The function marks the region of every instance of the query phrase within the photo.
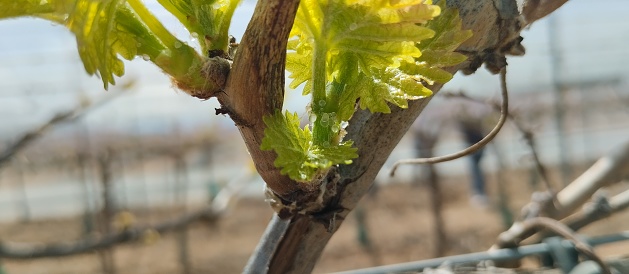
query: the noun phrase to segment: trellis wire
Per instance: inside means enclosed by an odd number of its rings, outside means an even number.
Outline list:
[[[334,274],[375,274],[396,273],[414,271],[421,271],[427,268],[436,268],[443,265],[451,265],[466,264],[487,260],[491,260],[496,261],[520,259],[532,255],[547,255],[552,252],[552,248],[549,243],[544,242],[536,244],[528,245],[515,248],[502,249],[451,256],[431,259],[390,265],[361,269],[339,272]],[[591,246],[597,246],[616,242],[629,240],[629,231],[624,231],[620,233],[590,238],[586,240]],[[562,240],[561,245],[567,248],[572,246],[571,242],[567,240]]]

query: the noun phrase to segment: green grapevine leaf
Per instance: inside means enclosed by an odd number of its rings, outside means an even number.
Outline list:
[[[420,52],[415,43],[433,36],[435,31],[417,24],[426,22],[439,14],[440,10],[438,6],[424,4],[424,0],[408,1],[398,1],[395,5],[385,1],[329,1],[303,0],[300,5],[291,34],[294,38],[288,45],[290,52],[287,57],[287,70],[291,73],[289,77],[294,79],[289,86],[293,88],[312,79],[312,52],[314,47],[323,47],[327,48],[326,61],[327,66],[326,71],[328,81],[342,70],[353,69],[369,75],[372,69],[382,69],[392,66],[399,66],[401,60],[412,61],[414,57],[420,57]]]
[[[15,0],[0,9],[0,19],[28,16],[42,18],[67,27],[76,37],[78,51],[86,71],[90,74],[96,74],[102,78],[105,89],[111,84],[115,83],[114,76],[122,76],[124,72],[124,65],[121,58],[130,60],[137,56],[141,56],[146,60],[150,60],[174,78],[179,87],[187,87],[192,90],[206,87],[206,82],[200,74],[190,73],[196,69],[201,67],[202,59],[193,48],[181,42],[168,31],[148,10],[140,0]]]
[[[263,119],[266,125],[265,134],[261,146],[261,150],[274,150],[278,155],[274,163],[276,167],[281,168],[281,174],[287,175],[292,179],[298,182],[310,182],[318,173],[326,170],[333,165],[340,164],[350,164],[353,159],[357,157],[356,148],[351,148],[353,142],[349,141],[336,145],[327,147],[314,145],[312,133],[307,125],[304,129],[301,129],[299,119],[296,113],[292,114],[287,111],[284,115],[278,111],[274,115],[264,117]]]
[[[157,0],[161,5],[171,13],[200,41],[206,41],[200,44],[204,51],[214,49],[227,50],[228,42],[228,31],[233,14],[240,0],[209,0],[205,1],[195,0]]]
[[[431,91],[427,88],[416,78],[403,73],[398,68],[389,68],[382,70],[372,70],[372,77],[365,74],[361,74],[355,84],[348,85],[345,91],[339,100],[340,107],[338,114],[341,120],[349,120],[354,112],[354,104],[358,98],[361,109],[368,109],[373,112],[390,113],[391,111],[387,103],[389,102],[403,108],[408,106],[407,101],[421,98],[431,94]]]
[[[137,27],[132,25],[138,22],[133,12],[128,9],[123,0],[16,0],[8,8],[0,10],[0,19],[22,16],[31,16],[43,18],[64,25],[75,34],[79,53],[85,69],[90,74],[96,74],[101,77],[105,88],[115,83],[114,76],[122,76],[124,72],[124,65],[117,55],[129,60],[135,57],[140,49],[144,53],[149,53],[153,56],[157,56],[164,47],[154,37],[143,35],[143,37],[137,36]],[[116,19],[120,15],[126,23]]]
[[[309,54],[299,54],[292,52],[287,54],[286,66],[286,70],[293,72],[290,77],[294,80],[290,83],[289,87],[293,89],[297,88],[300,85],[305,82],[307,83],[303,90],[303,95],[308,95],[311,91],[312,86],[309,81],[312,76],[312,66],[311,62],[312,58]]]
[[[308,0],[302,1],[291,34],[293,38],[288,45],[287,68],[293,81],[289,85],[293,89],[305,82],[304,95],[311,92],[314,75],[321,72],[313,71],[313,52],[324,47],[326,63],[325,72],[327,82],[334,81],[345,85],[344,90],[332,94],[326,90],[333,106],[327,108],[327,112],[337,112],[340,121],[349,119],[355,111],[354,104],[358,99],[361,108],[376,112],[390,113],[390,109],[387,102],[404,108],[408,105],[407,101],[431,95],[431,91],[425,87],[422,81],[429,84],[448,81],[452,75],[438,68],[462,62],[461,55],[450,52],[437,52],[437,48],[429,49],[428,56],[424,59],[421,45],[426,41],[434,41],[436,30],[430,27],[431,21],[441,13],[441,7],[422,0],[390,1],[323,1]]]
[[[114,84],[115,82],[113,75],[120,76],[124,75],[124,67],[123,62],[116,56],[119,54],[124,58],[130,60],[137,54],[137,48],[135,39],[127,33],[120,32],[115,28],[116,24],[114,18],[116,15],[117,7],[124,2],[120,0],[98,1],[99,0],[87,1],[82,1],[78,0],[75,7],[68,15],[68,19],[66,25],[76,36],[77,43],[79,54],[86,70],[90,74],[98,74],[102,79],[106,89],[109,83]]]
[[[390,108],[383,100],[403,108],[408,106],[407,100],[418,99],[433,94],[430,90],[424,86],[424,82],[430,85],[436,83],[447,83],[453,75],[441,68],[457,65],[467,59],[463,54],[455,52],[459,45],[471,36],[472,32],[468,30],[461,30],[461,22],[457,10],[446,8],[442,0],[440,6],[443,12],[439,16],[425,24],[425,27],[435,31],[435,35],[416,43],[417,48],[421,51],[421,55],[411,60],[404,59],[398,67],[390,67],[385,69],[373,68],[371,73],[361,73],[360,79],[353,84],[348,84],[345,93],[340,98],[338,111],[341,119],[348,120],[354,112],[354,102],[360,98],[360,106],[363,109],[367,108],[374,112],[390,113]]]
[[[421,42],[417,46],[422,51],[422,55],[416,59],[415,63],[403,68],[406,73],[420,76],[420,78],[429,84],[433,84],[433,82],[444,83],[451,79],[452,75],[441,68],[457,65],[466,60],[466,56],[460,53],[454,52],[463,42],[470,38],[473,34],[471,30],[461,30],[461,20],[459,16],[458,10],[445,8],[445,1],[440,1],[440,5],[443,11],[441,15],[434,20],[427,23],[426,26],[436,31],[436,35],[431,38]]]
[[[120,54],[123,58],[131,59],[136,55],[137,51],[136,41],[133,36],[119,29],[114,19],[118,8],[125,2],[121,0],[43,0],[39,1],[27,0],[14,1],[7,9],[0,10],[0,18],[8,18],[20,16],[35,16],[66,25],[76,36],[79,53],[88,74],[98,74],[102,79],[106,89],[109,83],[114,84],[114,75],[121,76],[124,72],[124,66],[122,62],[116,55]]]

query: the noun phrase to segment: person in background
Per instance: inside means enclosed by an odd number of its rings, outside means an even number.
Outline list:
[[[413,125],[412,130],[414,137],[416,152],[416,157],[425,158],[437,156],[433,152],[438,141],[446,130],[450,129],[459,133],[467,147],[472,145],[483,139],[488,131],[487,128],[494,118],[495,114],[491,108],[484,104],[460,98],[447,98],[449,99],[432,102],[422,113]],[[481,163],[485,149],[481,148],[471,155],[465,157],[469,159],[470,183],[470,203],[479,207],[485,207],[489,206],[489,200],[486,189],[485,179]],[[430,165],[423,165],[420,169],[420,180],[425,181],[431,178],[437,178],[434,168]]]
[[[481,166],[481,162],[485,149],[484,147],[479,149],[475,152],[468,156],[469,160],[469,167],[471,178],[471,204],[481,207],[485,207],[489,205],[489,201],[486,190],[484,173]],[[483,119],[478,119],[472,122],[459,119],[459,128],[467,147],[471,146],[482,140],[486,134],[482,122]]]

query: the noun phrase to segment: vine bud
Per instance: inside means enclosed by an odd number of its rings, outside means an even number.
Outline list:
[[[211,83],[215,85],[219,90],[224,90],[225,86],[231,67],[231,63],[226,59],[222,57],[217,56],[208,59],[203,65],[202,72],[206,80]]]

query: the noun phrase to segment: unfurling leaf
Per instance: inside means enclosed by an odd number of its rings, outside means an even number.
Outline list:
[[[433,82],[446,83],[452,78],[451,74],[441,68],[454,66],[466,60],[466,56],[460,53],[454,51],[465,41],[470,38],[473,34],[471,30],[461,30],[461,21],[458,10],[454,9],[449,9],[445,7],[445,1],[440,1],[443,12],[440,16],[426,24],[426,27],[434,30],[436,35],[418,44],[418,48],[422,51],[422,56],[417,58],[415,64],[405,67],[409,74],[421,75],[422,80],[430,84]]]
[[[352,141],[347,141],[336,145],[320,146],[313,144],[313,138],[312,133],[307,126],[301,130],[299,119],[296,113],[292,114],[288,112],[284,114],[278,111],[274,115],[264,117],[263,119],[266,125],[265,134],[261,146],[261,150],[274,150],[278,156],[273,164],[280,169],[281,174],[289,176],[293,180],[300,182],[310,182],[319,173],[325,171],[333,165],[340,164],[350,164],[353,159],[357,157],[356,148],[352,148]]]

